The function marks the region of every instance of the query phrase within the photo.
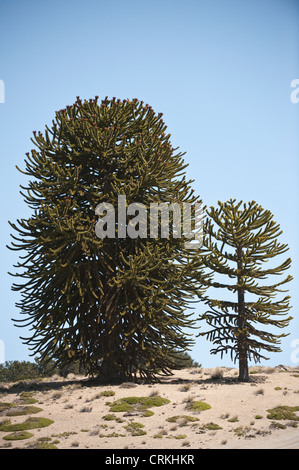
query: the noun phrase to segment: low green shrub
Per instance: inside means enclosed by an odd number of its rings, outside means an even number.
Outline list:
[[[194,401],[188,406],[190,410],[195,411],[202,411],[210,409],[211,407],[212,406],[207,403],[202,401]]]
[[[223,429],[222,427],[215,423],[211,422],[209,422],[202,426],[201,427],[202,430],[218,430]]]
[[[185,424],[183,425],[187,425],[187,422],[192,422],[199,421],[199,418],[193,417],[194,416],[182,415],[175,415],[177,416],[173,416],[166,419],[167,422],[175,423],[179,420],[185,420]]]
[[[299,406],[292,406],[294,407],[288,406],[279,406],[274,408],[267,410],[269,414],[267,416],[268,419],[279,420],[291,420],[298,421],[299,417],[294,413],[299,410]]]
[[[4,402],[0,403],[0,412],[8,410],[14,407],[15,405],[12,403],[7,402]]]
[[[118,412],[140,411],[144,417],[152,416],[153,414],[148,408],[161,406],[170,402],[168,399],[157,396],[151,397],[127,397],[117,400],[113,403],[109,403],[111,413]]]
[[[11,410],[6,413],[7,416],[19,416],[31,414],[35,414],[40,412],[44,410],[43,409],[38,407],[32,406],[26,406],[24,407],[16,408]]]
[[[127,431],[131,433],[132,436],[137,436],[146,435],[147,433],[141,428],[144,428],[144,425],[140,423],[136,422],[132,422],[125,426],[123,426]]]
[[[106,396],[104,397],[114,396],[115,394],[115,392],[111,390],[106,390],[108,391],[102,391],[100,394],[100,396]]]
[[[13,440],[23,440],[28,439],[34,436],[33,434],[26,431],[19,431],[3,436],[3,439],[6,440],[12,441]]]
[[[44,418],[35,418],[29,417],[25,422],[21,423],[11,424],[9,420],[1,425],[0,426],[0,431],[8,432],[21,431],[45,427],[50,425],[54,422],[50,419]]]

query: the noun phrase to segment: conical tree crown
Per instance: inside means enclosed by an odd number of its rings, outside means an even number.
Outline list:
[[[267,268],[266,263],[277,256],[285,253],[288,249],[288,245],[278,242],[278,238],[282,231],[269,210],[265,210],[253,200],[247,204],[231,200],[224,203],[219,202],[217,207],[212,207],[207,212],[204,233],[203,263],[214,275],[214,280],[208,283],[210,287],[224,289],[232,294],[232,300],[226,300],[208,297],[207,303],[210,309],[200,317],[205,320],[213,329],[199,334],[206,336],[217,346],[210,352],[223,354],[229,352],[234,360],[242,358],[247,360],[252,358],[258,363],[261,358],[267,359],[260,351],[277,352],[281,350],[277,345],[285,334],[278,335],[266,330],[267,326],[283,328],[289,324],[291,317],[286,317],[290,307],[290,297],[287,295],[278,300],[273,299],[283,291],[282,286],[292,280],[292,276],[288,275],[282,280],[273,284],[269,281],[272,275],[281,275],[292,265],[289,257],[281,263]]]
[[[152,237],[147,216],[145,221],[140,219],[135,224],[130,214],[121,212],[118,202],[121,194],[126,209],[133,203],[140,203],[148,207],[152,203],[177,203],[178,205],[195,203],[191,182],[186,180],[183,154],[173,148],[161,113],[157,115],[150,106],[136,100],[104,99],[100,104],[97,97],[89,101],[78,98],[74,104],[57,112],[51,128],[47,126],[44,133],[34,132],[33,142],[37,148],[27,154],[25,173],[31,178],[22,193],[28,206],[34,210],[33,216],[10,224],[19,236],[13,235],[12,249],[24,250],[28,253],[18,265],[24,272],[16,275],[24,278],[24,284],[13,284],[13,289],[22,291],[22,300],[17,304],[26,319],[20,321],[32,327],[33,335],[25,341],[34,351],[44,357],[56,358],[61,365],[77,358],[89,373],[119,374],[131,378],[136,372],[151,378],[159,372],[168,373],[173,363],[171,355],[174,350],[185,350],[192,342],[183,329],[194,324],[184,312],[194,292],[202,292],[200,263],[195,256],[196,250],[185,249],[184,237],[175,237],[171,228],[168,238]],[[114,237],[98,237],[95,230],[98,222],[96,210],[104,202],[114,207]],[[145,222],[146,230],[141,237],[137,229],[140,222]]]

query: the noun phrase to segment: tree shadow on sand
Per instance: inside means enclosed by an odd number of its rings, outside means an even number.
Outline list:
[[[0,393],[11,394],[18,394],[24,391],[33,392],[56,391],[68,386],[92,387],[109,386],[117,385],[128,388],[140,385],[147,385],[156,383],[166,385],[182,385],[186,384],[199,385],[207,385],[211,384],[218,385],[235,385],[243,383],[262,383],[266,381],[267,377],[266,375],[257,374],[251,376],[249,382],[240,382],[237,377],[226,376],[224,375],[216,378],[210,377],[202,377],[198,378],[190,376],[190,378],[184,378],[169,376],[165,376],[154,382],[147,381],[142,379],[135,382],[115,381],[103,380],[98,378],[84,377],[76,377],[71,379],[65,378],[36,380],[24,380],[13,383],[0,382]]]

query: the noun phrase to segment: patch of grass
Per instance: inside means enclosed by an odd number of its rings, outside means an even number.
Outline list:
[[[298,422],[296,421],[290,421],[290,422],[286,424],[290,427],[292,427],[297,428],[298,426]]]
[[[21,431],[38,428],[46,427],[52,424],[54,421],[51,420],[46,418],[33,418],[29,417],[26,421],[22,423],[12,424],[9,421],[4,423],[0,426],[0,431],[8,432]]]
[[[294,407],[288,406],[279,406],[274,408],[267,410],[269,414],[267,416],[268,419],[279,420],[290,420],[299,421],[299,417],[294,413],[299,410],[299,406],[292,406]]]
[[[270,425],[270,429],[286,429],[287,426],[282,424],[283,423],[279,423],[275,421],[272,421]]]
[[[246,435],[250,429],[251,428],[244,426],[246,427],[241,426],[239,427],[234,429],[235,434],[239,437],[243,437],[246,436]]]
[[[20,408],[13,410],[12,410],[6,413],[7,416],[20,416],[30,414],[35,414],[40,412],[44,410],[43,409],[38,407],[32,406],[28,406]]]
[[[65,431],[65,432],[58,434],[52,434],[51,437],[61,437],[59,438],[63,437],[65,438],[70,436],[71,435],[77,434],[79,433],[75,432],[70,431],[70,432]]]
[[[151,397],[143,397],[137,398],[137,402],[142,403],[140,404],[146,408],[157,407],[163,406],[162,405],[170,403],[170,400],[167,399],[159,396],[153,396]],[[136,401],[136,396],[135,399]]]
[[[166,419],[167,422],[176,423],[180,420],[185,420],[185,422],[186,424],[182,424],[183,426],[187,425],[188,422],[192,422],[199,421],[199,418],[193,417],[194,416],[182,415],[175,415],[177,416],[173,416]]]
[[[28,439],[34,436],[33,434],[26,431],[18,431],[7,435],[3,436],[3,439],[6,440],[10,441],[15,440],[21,440]]]
[[[100,396],[108,397],[110,396],[114,396],[115,394],[115,392],[111,390],[106,390],[108,391],[102,391],[100,394]]]
[[[256,415],[255,418],[256,419],[261,419],[264,417],[260,415]]]
[[[103,419],[106,421],[111,421],[116,419],[116,416],[113,414],[108,414],[104,416],[103,415]]]
[[[139,436],[147,434],[142,428],[144,428],[144,425],[140,423],[136,422],[132,422],[125,426],[123,426],[127,431],[131,433],[132,436]]]
[[[46,436],[44,437],[39,438],[38,437],[37,442],[48,442],[52,441],[52,437]]]
[[[211,422],[209,422],[202,426],[201,427],[202,430],[218,430],[223,429],[222,427],[215,423]]]
[[[194,411],[202,411],[210,409],[211,407],[212,406],[207,403],[202,401],[194,401],[187,407],[191,410]]]
[[[38,442],[35,447],[37,449],[58,449],[58,447],[54,444],[59,444],[59,441],[55,441],[53,442]]]
[[[150,410],[145,410],[142,415],[144,417],[149,417],[154,415],[154,412]]]
[[[0,402],[0,412],[8,410],[15,406],[13,403],[6,402],[2,402],[1,404]]]
[[[273,389],[275,390],[282,390],[282,388],[278,386]]]
[[[110,408],[110,412],[121,412],[138,411],[142,412],[144,417],[148,416],[152,416],[153,413],[148,410],[148,408],[161,406],[170,402],[169,400],[158,396],[153,396],[151,397],[129,397],[123,398],[118,400],[113,403],[109,403]]]
[[[134,411],[134,407],[131,405],[125,402],[115,402],[114,404],[108,403],[110,404],[106,403],[110,406],[110,411],[113,412],[121,412]]]
[[[126,437],[126,435],[124,434],[122,434],[114,432],[113,433],[107,434],[99,434],[99,437],[102,438],[118,437]]]
[[[24,391],[22,392],[21,392],[19,396],[23,403],[26,404],[33,404],[38,402],[39,401],[34,398],[33,397],[34,392]]]
[[[117,415],[114,414],[108,414],[104,416],[103,415],[103,419],[106,421],[115,421],[119,423],[121,423],[124,421],[120,418],[115,416]]]
[[[54,443],[48,442],[39,442],[34,445],[35,450],[36,449],[58,449],[58,448]]]
[[[229,419],[228,418],[228,422],[238,422],[239,420],[237,416],[235,416]]]
[[[56,439],[57,440],[52,441],[52,437],[42,437],[38,439],[37,440],[37,441],[27,447],[27,449],[58,449],[58,447],[56,446],[60,441]]]

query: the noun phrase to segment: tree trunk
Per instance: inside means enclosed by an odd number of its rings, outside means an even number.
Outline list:
[[[102,341],[103,345],[103,349],[105,353],[100,365],[99,374],[103,381],[113,383],[121,383],[125,378],[125,374],[123,373],[122,362],[122,355],[119,343],[119,332],[117,327],[112,330],[112,323],[109,322],[109,319],[106,319],[106,332],[105,336]],[[111,330],[110,334],[106,333]]]
[[[104,356],[100,365],[99,374],[104,381],[115,383],[121,382],[124,380],[125,376],[122,369],[122,354],[120,346],[120,334],[118,324],[117,306],[119,294],[115,287],[111,286],[114,273],[112,275],[110,272],[106,274],[106,301],[102,308],[105,313],[103,323],[104,335],[102,339],[102,348],[104,352]]]
[[[238,380],[242,382],[248,382],[249,380],[249,373],[248,366],[247,355],[246,354],[239,357],[239,375]]]
[[[113,357],[108,356],[110,357],[104,359],[101,366],[100,370],[100,374],[103,380],[108,382],[111,383],[119,383],[123,382],[126,378],[124,374],[121,372],[120,368],[115,365],[115,362],[113,358]]]
[[[239,375],[238,380],[244,382],[249,381],[248,361],[247,356],[247,352],[246,335],[241,332],[238,336],[238,343],[237,345],[239,357]],[[238,288],[238,330],[244,330],[246,325],[245,310],[244,289]],[[242,271],[243,267],[242,262],[242,246],[239,246],[237,249],[238,276],[238,285],[240,285],[242,280]]]

